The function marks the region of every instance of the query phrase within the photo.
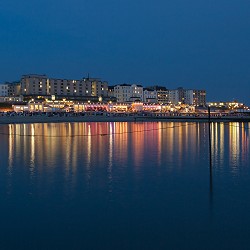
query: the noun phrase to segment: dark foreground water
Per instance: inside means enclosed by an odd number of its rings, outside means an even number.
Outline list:
[[[210,174],[208,131],[208,125],[204,123],[175,123],[154,122],[150,123],[80,123],[9,125],[0,126],[0,249],[157,249],[250,249],[250,151],[249,124],[239,123],[214,123],[211,128],[212,176]]]

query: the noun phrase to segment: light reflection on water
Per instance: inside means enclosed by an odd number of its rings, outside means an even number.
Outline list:
[[[206,144],[208,139],[206,123],[196,123],[192,124],[188,123],[130,123],[122,122],[120,123],[73,123],[51,124],[14,124],[8,125],[8,167],[9,173],[11,176],[13,165],[13,161],[22,158],[22,160],[29,163],[30,174],[33,175],[35,167],[40,169],[44,168],[44,162],[47,167],[52,168],[57,166],[53,164],[59,155],[64,164],[65,175],[73,174],[77,171],[78,161],[82,154],[86,160],[85,166],[91,173],[91,165],[95,160],[99,163],[108,156],[108,166],[111,171],[114,160],[124,164],[131,154],[133,157],[133,164],[136,170],[141,167],[145,157],[145,151],[148,150],[154,154],[156,164],[161,166],[163,155],[168,155],[166,160],[170,163],[175,162],[175,167],[180,168],[184,166],[183,155],[189,153],[193,162],[197,155]],[[219,168],[223,167],[227,160],[233,172],[237,171],[238,161],[248,162],[247,154],[249,150],[249,129],[242,123],[212,123],[211,130],[212,160],[214,164]],[[225,155],[229,155],[229,158],[225,159]]]
[[[211,123],[211,135],[212,155],[213,163],[218,170],[219,168],[221,172],[225,171],[225,172],[229,171],[224,167],[228,167],[233,175],[237,175],[240,166],[244,166],[248,165],[249,159],[249,124],[243,123],[229,122],[231,123]]]
[[[64,165],[65,175],[74,174],[77,170],[78,160],[82,158],[86,161],[86,166],[91,176],[91,165],[97,161],[99,165],[107,156],[108,160],[109,169],[112,169],[112,165],[115,160],[124,165],[131,155],[135,171],[142,167],[145,156],[145,151],[148,150],[153,153],[156,164],[160,166],[164,155],[168,154],[167,162],[171,163],[175,162],[177,168],[182,168],[184,163],[183,154],[190,154],[193,161],[200,150],[200,143],[205,144],[199,139],[206,140],[206,124],[170,123],[130,123],[122,122],[120,123],[73,123],[51,124],[20,124],[10,125],[8,130],[9,138],[8,145],[9,149],[8,154],[10,173],[14,161],[21,158],[27,163],[29,162],[30,175],[34,175],[34,167],[42,171],[47,168],[52,168],[59,167],[54,164],[59,156]],[[240,156],[237,152],[239,141],[235,139],[236,134],[230,139],[232,144],[237,143],[232,149],[232,156],[231,158],[234,162],[236,158]],[[217,139],[213,144],[216,156],[218,151]]]
[[[8,125],[8,173],[12,176],[13,168],[13,161],[22,160],[29,169],[31,180],[37,172],[48,171],[52,173],[54,168],[60,167],[57,164],[58,157],[63,162],[63,166],[66,182],[70,177],[72,182],[76,181],[75,176],[80,167],[79,163],[83,162],[86,169],[87,180],[91,178],[92,170],[95,166],[105,167],[105,160],[107,157],[107,168],[109,181],[112,181],[112,173],[113,163],[116,162],[123,166],[127,165],[130,157],[132,161],[128,164],[134,165],[133,171],[140,173],[144,163],[145,153],[149,152],[153,155],[156,166],[162,167],[163,161],[168,164],[166,167],[168,171],[176,170],[185,167],[185,155],[189,154],[189,165],[191,165],[202,151],[204,158],[207,153],[205,149],[208,138],[207,127],[207,123],[163,123],[159,122],[149,123],[133,123],[120,122],[115,123],[72,123],[50,124],[15,124]],[[223,170],[227,162],[232,173],[237,174],[240,161],[244,163],[248,162],[249,142],[249,131],[244,124],[234,123],[212,123],[211,132],[212,160],[215,168]]]
[[[21,214],[11,206],[19,207],[23,215],[33,219],[19,224],[25,229],[32,225],[40,232],[46,230],[37,226],[44,222],[32,213],[37,210],[53,224],[46,235],[49,240],[53,230],[59,230],[65,239],[65,246],[69,247],[67,240],[82,243],[81,239],[91,245],[92,233],[98,238],[98,232],[117,244],[115,249],[123,249],[119,244],[122,240],[124,248],[135,249],[164,249],[168,245],[170,249],[185,249],[185,245],[194,244],[193,248],[198,248],[201,242],[206,242],[209,250],[215,247],[209,240],[212,236],[221,235],[222,241],[216,240],[214,244],[226,249],[236,243],[229,240],[228,245],[222,239],[232,239],[231,234],[235,232],[244,236],[239,228],[246,229],[250,221],[247,211],[250,207],[247,197],[250,193],[250,158],[249,123],[211,123],[212,179],[209,175],[208,123],[149,122],[145,123],[108,122],[106,123],[71,123],[49,124],[13,124],[0,127],[0,150],[1,154],[0,171],[0,198],[5,201],[0,207],[8,215],[0,219],[9,225],[10,218],[17,218]],[[106,249],[96,240],[94,249]],[[153,239],[149,232],[152,227],[155,231]],[[64,222],[71,230],[63,231]],[[228,225],[228,219],[234,216],[234,221]],[[32,235],[36,245],[35,241],[40,242],[36,235]],[[213,222],[210,216],[212,203]],[[125,234],[127,238],[124,242],[121,237]],[[154,237],[158,240],[151,246]],[[53,245],[58,248],[52,237]],[[104,240],[111,250],[111,245]],[[118,236],[110,239],[110,235]],[[35,226],[32,221],[38,221]],[[197,240],[194,235],[200,236]],[[84,232],[85,237],[79,232]],[[144,238],[145,244],[141,243]]]

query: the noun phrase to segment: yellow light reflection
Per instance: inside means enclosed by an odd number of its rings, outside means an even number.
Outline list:
[[[239,135],[240,135],[239,131],[240,129],[238,123],[230,122],[229,125],[229,153],[230,161],[232,165],[234,172],[236,172],[236,169],[239,163],[240,151]]]
[[[30,164],[29,168],[30,172],[30,177],[33,178],[35,169],[35,129],[34,124],[31,124],[31,135],[30,139],[31,141],[30,145],[31,143],[30,156]]]
[[[111,194],[113,189],[112,176],[113,160],[113,141],[114,137],[113,132],[114,134],[113,127],[113,123],[109,123],[109,134],[110,132],[109,141],[109,148],[108,155],[109,153],[108,168],[108,173],[109,187],[109,191]]]
[[[160,166],[168,171],[177,168],[181,171],[181,169],[192,165],[203,150],[208,148],[207,139],[208,124],[204,123],[150,122],[128,122],[88,123],[84,123],[32,124],[16,124],[7,126],[9,135],[8,140],[8,171],[10,176],[13,172],[13,167],[16,160],[21,160],[26,163],[30,163],[29,166],[23,164],[19,167],[28,168],[32,180],[35,173],[40,174],[44,171],[52,176],[60,166],[58,166],[58,162],[62,163],[65,176],[67,182],[73,185],[76,181],[76,174],[78,170],[84,171],[76,168],[85,168],[84,176],[88,181],[92,177],[96,170],[96,166],[103,168],[107,168],[106,176],[110,192],[112,191],[112,185],[114,170],[114,165],[120,168],[127,169],[133,164],[135,173],[138,173],[151,162],[145,162],[145,158],[149,159],[153,162],[155,167]],[[242,151],[246,156],[249,149],[249,130],[244,127],[248,125],[236,123],[230,123],[229,126],[222,123],[213,123],[211,126],[211,140],[213,158],[220,167],[224,167],[226,162],[225,158],[229,156],[229,161],[232,165],[235,172],[241,161]],[[106,161],[106,165],[101,163]]]
[[[11,175],[12,175],[13,164],[13,160],[14,148],[13,150],[14,144],[13,128],[13,126],[11,123],[9,126],[8,124],[9,132],[9,148],[8,163],[8,174]]]

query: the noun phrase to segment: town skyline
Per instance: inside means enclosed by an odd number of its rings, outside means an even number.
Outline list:
[[[166,88],[167,89],[176,89],[180,88],[189,89],[201,89],[206,91],[207,97],[207,101],[214,102],[227,102],[234,101],[243,102],[247,105],[249,105],[250,103],[249,97],[245,102],[244,100],[239,98],[235,95],[231,99],[224,96],[222,92],[221,97],[222,98],[216,99],[216,95],[212,95],[205,87],[203,88],[198,85],[189,84],[179,84],[171,83],[173,84],[156,83],[152,83],[144,84],[140,81],[136,82],[135,81],[131,82],[127,82],[123,81],[114,83],[113,84],[108,80],[98,76],[96,78],[95,76],[90,74],[91,73],[86,73],[79,77],[78,78],[74,77],[68,78],[60,76],[60,77],[54,75],[50,76],[49,77],[49,78],[54,79],[81,80],[80,79],[88,78],[99,79],[103,81],[107,82],[109,87],[124,84],[133,84],[142,85],[143,88],[149,88],[153,86],[161,86]],[[26,75],[38,75],[42,76],[43,75],[47,77],[48,77],[48,74],[44,73],[40,74],[34,73],[30,73],[32,74],[22,74],[19,78],[19,79],[1,82],[0,83],[0,84],[9,83],[20,82],[22,77]],[[199,86],[195,88],[191,87],[194,86]]]

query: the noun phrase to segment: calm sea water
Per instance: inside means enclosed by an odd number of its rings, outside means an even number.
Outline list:
[[[246,123],[213,123],[211,129],[212,176],[210,170],[210,162],[208,134],[208,123],[169,123],[165,122],[131,123],[120,123],[72,123],[50,124],[21,124],[0,126],[0,249],[157,249],[250,249],[250,124]]]

